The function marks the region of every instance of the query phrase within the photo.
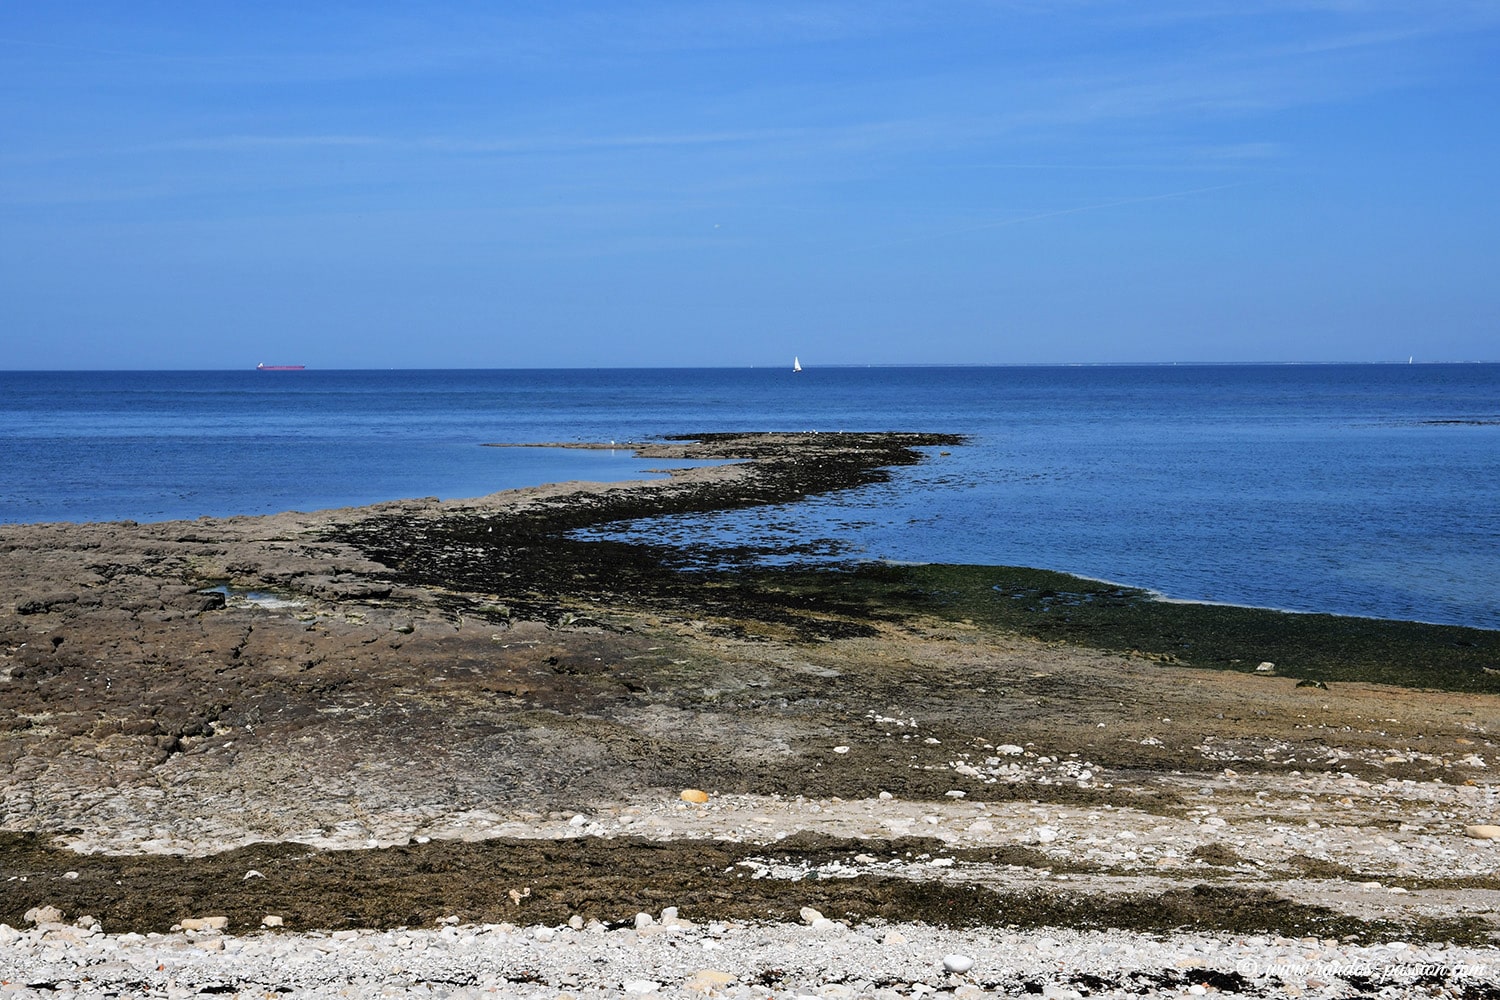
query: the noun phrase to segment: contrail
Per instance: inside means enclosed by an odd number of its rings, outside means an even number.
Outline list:
[[[1081,206],[986,222],[958,228],[882,242],[871,245],[871,249],[905,243],[942,238],[949,236],[1022,224],[1057,217],[1123,206],[1177,198],[1241,186],[1246,182],[1236,182],[1218,185]]]

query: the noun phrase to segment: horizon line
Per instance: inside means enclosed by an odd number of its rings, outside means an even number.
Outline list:
[[[0,373],[13,374],[167,372],[192,373],[259,372],[290,376],[309,373],[406,371],[682,371],[706,370],[737,371],[767,369],[793,371],[789,366],[781,364],[631,364],[491,366],[411,366],[320,367],[313,365],[296,365],[291,370],[259,369],[253,366],[214,367],[126,368],[0,368]],[[1179,361],[1082,361],[994,362],[833,362],[803,366],[803,371],[824,369],[1062,368],[1115,367],[1262,367],[1483,365],[1500,363],[1500,359],[1418,360],[1236,361],[1183,360]]]

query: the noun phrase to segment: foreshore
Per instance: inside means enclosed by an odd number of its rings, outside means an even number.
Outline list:
[[[944,434],[703,435],[635,446],[651,458],[747,460],[633,484],[559,484],[465,501],[410,500],[353,509],[168,523],[0,526],[0,922],[0,996],[282,990],[308,995],[696,996],[1145,995],[1202,991],[1251,996],[1440,988],[1461,996],[1497,996],[1500,892],[1495,720],[1500,718],[1500,634],[1469,629],[1177,604],[1059,574],[1005,567],[757,568],[754,550],[587,541],[572,532],[616,520],[769,503],[858,486],[963,441]]]

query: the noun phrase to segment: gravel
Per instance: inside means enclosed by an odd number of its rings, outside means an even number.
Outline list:
[[[73,924],[45,923],[22,930],[0,926],[0,997],[185,997],[199,995],[342,997],[693,997],[819,997],[832,1000],[1039,995],[1044,997],[1243,996],[1402,996],[1434,994],[1490,996],[1500,978],[1500,950],[1393,942],[1366,944],[1320,939],[1185,933],[1159,937],[1116,931],[957,932],[921,925],[848,925],[805,912],[803,924],[692,924],[670,909],[616,929],[577,921],[559,927],[490,925],[301,934],[266,932],[237,936],[206,930],[144,935],[102,933],[86,917]]]

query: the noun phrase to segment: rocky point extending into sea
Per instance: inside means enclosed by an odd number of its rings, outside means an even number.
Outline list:
[[[406,500],[365,508],[167,523],[5,525],[0,537],[0,996],[282,994],[327,996],[805,996],[1500,995],[1497,763],[1500,634],[1480,630],[1163,603],[1137,591],[1020,568],[862,565],[763,567],[755,549],[585,539],[578,530],[625,519],[771,503],[858,486],[963,442],[940,434],[704,435],[637,446],[655,459],[746,458],[639,484],[565,484],[463,501]]]

